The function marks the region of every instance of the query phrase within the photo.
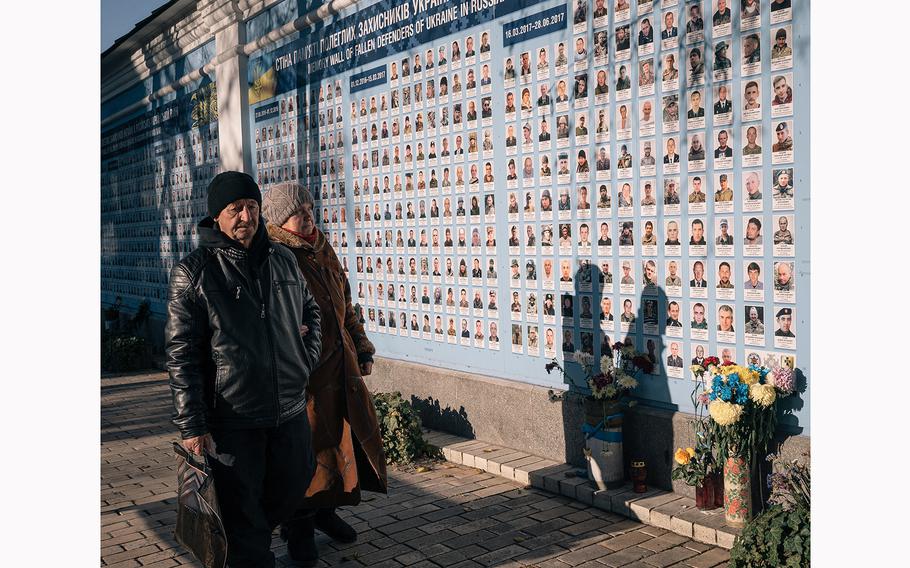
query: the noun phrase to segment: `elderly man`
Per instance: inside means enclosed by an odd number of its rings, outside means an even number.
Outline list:
[[[175,265],[170,277],[165,341],[176,425],[185,449],[198,455],[209,454],[228,544],[228,563],[233,567],[273,567],[276,559],[270,550],[272,530],[299,507],[315,469],[307,410],[306,388],[311,371],[317,366],[321,353],[320,311],[290,251],[270,245],[260,214],[261,194],[256,182],[247,174],[233,171],[219,173],[208,186],[208,216],[198,224],[199,247]]]

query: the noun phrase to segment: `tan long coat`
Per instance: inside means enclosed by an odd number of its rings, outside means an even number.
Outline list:
[[[269,222],[267,229],[271,240],[287,246],[296,257],[302,273],[321,311],[323,347],[319,363],[310,378],[307,391],[310,396],[308,414],[312,431],[317,468],[308,490],[304,508],[322,508],[357,504],[360,500],[360,489],[386,493],[387,483],[385,460],[379,426],[371,396],[362,378],[358,361],[371,358],[375,350],[353,308],[348,280],[335,253],[319,229],[313,244]]]

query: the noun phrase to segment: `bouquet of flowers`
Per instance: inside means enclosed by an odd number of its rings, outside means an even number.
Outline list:
[[[583,351],[575,351],[574,358],[584,373],[585,382],[591,393],[589,398],[603,403],[603,416],[609,416],[609,408],[615,408],[622,402],[631,407],[636,401],[623,401],[638,385],[637,375],[641,372],[650,372],[653,368],[653,362],[646,354],[636,351],[633,345],[617,342],[612,349],[612,353],[603,355],[595,367],[595,356]],[[566,378],[571,379],[566,371],[554,358],[546,366],[547,373],[557,368]]]
[[[707,357],[702,365],[694,365],[691,370],[705,382],[705,389],[698,397],[698,402],[708,407],[710,430],[718,445],[718,452],[721,463],[730,455],[742,456],[750,464],[756,452],[763,453],[773,438],[777,423],[777,405],[779,398],[791,394],[795,389],[795,378],[792,370],[784,367],[773,370],[759,365],[741,366],[726,362],[722,364],[716,357]]]

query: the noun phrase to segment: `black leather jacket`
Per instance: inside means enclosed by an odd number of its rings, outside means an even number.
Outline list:
[[[212,428],[258,428],[278,425],[305,411],[308,379],[321,354],[320,312],[292,253],[283,247],[270,245],[262,218],[250,249],[245,249],[215,228],[213,219],[207,218],[198,225],[200,246],[173,268],[170,278],[165,342],[170,383],[175,408],[174,421],[184,439],[206,434]],[[301,323],[310,329],[304,337],[299,334]]]

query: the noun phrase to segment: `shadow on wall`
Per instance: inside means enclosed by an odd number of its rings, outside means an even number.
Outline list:
[[[411,404],[419,413],[423,425],[469,439],[475,439],[474,428],[467,416],[467,412],[463,406],[456,410],[448,406],[443,408],[439,401],[432,397],[422,398],[411,395]]]
[[[664,289],[659,286],[648,287],[649,295],[639,294],[636,311],[630,298],[624,298],[623,313],[615,314],[612,306],[613,274],[607,262],[601,267],[584,261],[574,275],[574,294],[563,293],[560,300],[562,322],[567,392],[557,398],[561,400],[567,463],[580,467],[586,466],[582,451],[586,444],[581,429],[583,418],[583,400],[589,393],[582,368],[567,357],[577,349],[592,354],[598,367],[601,355],[612,354],[612,345],[617,342],[630,343],[650,357],[655,364],[652,373],[639,375],[639,386],[634,393],[646,404],[651,401],[664,410],[678,411],[678,406],[672,403],[665,368],[666,361],[662,361],[663,345],[661,314],[665,313],[668,300]],[[644,460],[648,465],[648,484],[670,490],[674,436],[673,414],[637,407],[626,413],[624,422],[623,463],[627,479],[631,460]],[[564,265],[559,270],[563,278],[570,273]],[[629,322],[628,332],[623,332],[620,322]],[[645,330],[654,335],[644,335]],[[642,266],[643,276],[646,266]]]

